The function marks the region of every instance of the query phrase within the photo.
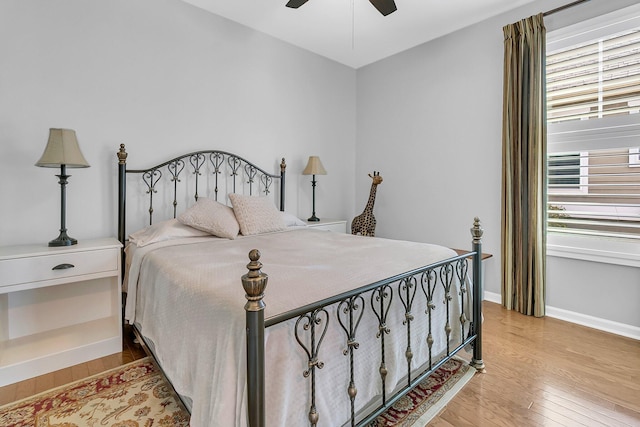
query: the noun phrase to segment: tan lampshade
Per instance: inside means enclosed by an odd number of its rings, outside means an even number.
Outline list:
[[[68,129],[56,129],[52,128],[50,131],[48,142],[43,154],[35,165],[42,167],[59,167],[63,164],[70,168],[82,168],[90,166],[84,157],[81,151],[77,140],[75,131]]]
[[[310,156],[307,164],[305,168],[302,173],[304,175],[326,175],[327,173],[322,164],[318,156]]]

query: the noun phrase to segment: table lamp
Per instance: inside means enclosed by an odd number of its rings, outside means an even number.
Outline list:
[[[49,134],[49,138],[43,154],[36,164],[36,166],[43,167],[61,167],[60,175],[56,175],[59,179],[59,183],[61,187],[61,223],[59,236],[55,239],[49,242],[48,246],[68,246],[77,244],[77,240],[68,236],[65,223],[66,209],[66,189],[67,179],[71,176],[66,174],[66,168],[84,168],[90,166],[84,157],[79,147],[75,131],[68,129],[57,129],[51,128]]]
[[[318,156],[310,156],[307,164],[305,168],[302,173],[304,175],[312,175],[313,202],[313,207],[312,216],[307,220],[312,222],[321,221],[315,214],[315,190],[316,184],[315,175],[326,175],[327,173],[322,164]]]

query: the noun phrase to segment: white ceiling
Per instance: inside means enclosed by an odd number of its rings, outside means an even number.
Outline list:
[[[399,52],[536,0],[395,0],[398,10],[384,18],[367,0],[310,0],[298,9],[284,7],[288,0],[183,0],[189,3],[221,16],[354,68],[358,68]]]

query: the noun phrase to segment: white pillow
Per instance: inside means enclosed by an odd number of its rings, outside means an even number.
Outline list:
[[[139,247],[142,247],[153,243],[172,239],[188,237],[200,237],[210,235],[208,233],[182,224],[175,219],[160,222],[145,228],[129,235],[129,241]]]
[[[205,231],[213,235],[230,239],[234,239],[238,234],[239,230],[239,224],[231,208],[212,199],[204,198],[199,198],[195,204],[178,216],[178,220],[184,224],[199,230]]]
[[[307,226],[307,223],[302,220],[296,216],[292,214],[287,212],[282,211],[280,212],[284,222],[287,227],[298,226]]]
[[[242,235],[250,235],[276,231],[284,230],[286,225],[280,212],[275,206],[271,198],[259,196],[249,196],[232,193],[229,197],[231,201],[236,218],[239,224]]]

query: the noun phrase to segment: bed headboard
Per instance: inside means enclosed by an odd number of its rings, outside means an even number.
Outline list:
[[[187,203],[197,201],[199,197],[208,197],[226,204],[227,194],[236,193],[255,195],[272,195],[280,210],[284,212],[285,202],[285,175],[286,165],[284,157],[280,164],[280,174],[272,174],[239,156],[228,152],[216,150],[203,150],[182,155],[146,169],[127,169],[127,153],[122,143],[117,154],[118,160],[118,238],[123,245],[127,237],[126,225],[127,213],[127,184],[132,185],[139,195],[135,199],[138,210],[144,205],[145,214],[148,218],[144,225],[151,225],[155,219],[165,219],[176,218],[179,213],[189,207]],[[274,191],[279,180],[279,195]],[[137,177],[128,184],[128,177]]]

